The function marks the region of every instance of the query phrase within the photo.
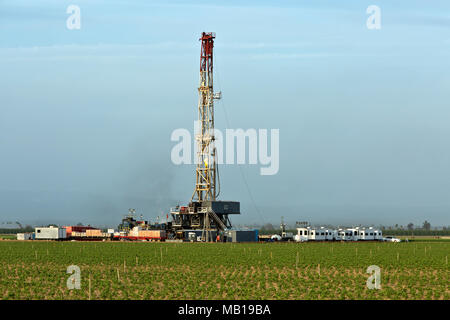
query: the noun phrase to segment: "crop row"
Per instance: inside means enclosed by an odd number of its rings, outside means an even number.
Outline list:
[[[146,243],[76,242],[29,242],[1,241],[0,246],[0,296],[4,299],[448,299],[448,243],[350,243],[262,244]],[[367,289],[366,282],[369,276],[365,271],[369,265],[378,265],[381,270],[381,289]],[[78,265],[81,271],[81,289],[68,290],[66,282],[70,275],[66,273],[69,265]]]

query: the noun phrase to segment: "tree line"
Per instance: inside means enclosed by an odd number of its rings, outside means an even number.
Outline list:
[[[22,228],[0,228],[0,234],[12,234],[23,233],[27,233],[34,232],[34,228],[31,226],[28,225]]]

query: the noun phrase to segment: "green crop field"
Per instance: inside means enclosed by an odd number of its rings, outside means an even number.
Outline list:
[[[104,242],[76,242],[0,241],[0,297],[4,299],[444,299],[449,300],[449,273],[448,264],[449,242],[369,243],[273,243],[251,244]],[[366,271],[371,264],[381,267],[381,289],[367,289],[366,282],[369,276]],[[67,272],[68,265],[78,265],[81,271],[81,289],[68,290],[66,282],[70,276]]]
[[[17,237],[17,235],[15,234],[0,234],[0,239],[11,240],[15,240]]]

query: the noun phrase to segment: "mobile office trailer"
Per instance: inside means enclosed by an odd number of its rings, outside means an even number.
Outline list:
[[[348,233],[348,240],[352,241],[356,241],[360,240],[359,229],[360,228],[349,228],[345,231]]]
[[[298,242],[305,242],[309,240],[308,236],[309,232],[309,230],[308,228],[300,227],[298,228],[297,229],[297,235],[295,235],[294,240]]]
[[[17,240],[32,240],[32,233],[17,233]]]
[[[355,228],[349,228],[345,229],[339,229],[337,232],[337,240],[348,241],[357,241],[360,239],[359,236],[359,230]]]
[[[368,228],[370,229],[365,229],[365,240],[373,240],[375,239],[374,234],[373,228]]]
[[[344,241],[346,237],[345,234],[345,230],[341,229],[338,229],[336,232],[337,236],[337,240],[342,241]]]
[[[38,240],[59,240],[66,239],[66,229],[64,228],[60,228],[51,226],[49,227],[36,227],[35,230],[35,239]]]
[[[382,235],[382,231],[377,229],[375,229],[371,227],[369,229],[373,231],[373,240],[381,240],[383,239]]]
[[[366,240],[365,232],[365,228],[357,228],[358,230],[359,239],[362,240]]]
[[[325,239],[323,240],[330,241],[336,241],[338,237],[337,232],[337,230],[322,228],[325,234]]]
[[[297,228],[297,233],[294,239],[298,242],[310,241],[334,241],[338,239],[338,235],[336,230],[331,230],[324,227],[322,227],[319,229],[308,227],[299,227],[301,228]]]
[[[316,230],[313,228],[307,228],[309,229],[308,232],[308,240],[312,240],[312,241],[316,240]]]
[[[336,241],[338,237],[337,236],[337,231],[335,230],[326,229],[325,231],[326,233],[326,240],[331,241]]]
[[[366,240],[372,241],[377,240],[382,240],[382,234],[381,230],[374,229],[373,227],[368,227],[370,228],[366,229],[365,228],[360,230],[360,235],[361,239]]]
[[[357,231],[359,231],[359,235],[360,239],[364,241],[366,240],[370,240],[369,237],[369,233],[367,229],[363,228],[362,228]]]
[[[297,233],[294,238],[296,242],[313,241],[348,241],[371,240],[383,240],[383,238],[381,230],[375,229],[373,227],[367,228],[358,228],[360,227],[343,229],[341,228],[336,230],[330,229],[326,229],[325,227],[317,228],[305,227],[297,228]]]
[[[382,231],[378,229],[374,229],[374,234],[375,240],[382,241],[383,239]]]
[[[336,240],[346,241],[350,241],[354,240],[354,235],[352,230],[344,229],[339,229],[337,233],[338,233],[338,239]]]
[[[312,233],[314,237],[314,240],[319,241],[325,241],[326,239],[326,233],[327,233],[324,227],[322,227],[318,229],[312,229],[313,233]]]

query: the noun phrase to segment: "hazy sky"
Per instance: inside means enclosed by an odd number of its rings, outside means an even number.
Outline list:
[[[95,0],[45,1],[0,0],[0,222],[13,221],[36,224],[53,222],[67,224],[80,222],[101,225],[117,225],[130,206],[151,220],[168,212],[168,207],[189,202],[194,186],[194,165],[172,165],[170,134],[177,128],[193,129],[196,112],[200,44],[198,39],[202,31],[216,31],[215,54],[215,91],[223,91],[223,100],[216,104],[216,127],[225,130],[227,114],[231,128],[280,129],[280,170],[275,176],[260,176],[259,165],[242,165],[242,172],[251,191],[250,195],[238,165],[225,165],[221,167],[222,199],[241,201],[242,216],[232,218],[235,223],[278,223],[283,215],[287,221],[344,224],[421,224],[426,218],[433,225],[449,225],[450,210],[450,2],[446,1],[196,1],[99,1]],[[66,8],[73,3],[81,8],[81,30],[68,30]],[[368,5],[378,5],[381,9],[381,30],[369,30],[366,26]]]

